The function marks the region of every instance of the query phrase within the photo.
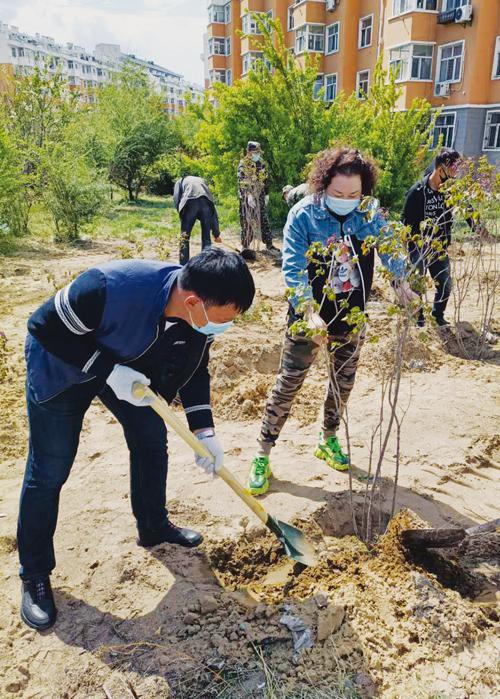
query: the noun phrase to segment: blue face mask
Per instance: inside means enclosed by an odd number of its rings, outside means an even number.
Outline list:
[[[360,205],[361,199],[346,199],[334,197],[325,194],[325,202],[327,206],[332,212],[337,214],[340,216],[345,216],[352,212]]]
[[[204,304],[202,303],[203,308],[207,321],[206,325],[199,327],[194,323],[190,313],[191,324],[194,329],[199,332],[203,334],[208,336],[213,335],[218,335],[223,333],[233,325],[233,321],[229,321],[224,323],[216,323],[209,320],[206,311]]]
[[[256,162],[260,161],[261,157],[260,154],[256,153],[255,153],[251,155],[253,161]]]

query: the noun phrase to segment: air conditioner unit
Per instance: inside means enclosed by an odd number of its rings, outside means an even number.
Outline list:
[[[442,97],[451,95],[450,94],[450,84],[446,82],[442,82],[444,83],[436,83],[435,88],[435,96],[440,96]]]
[[[471,3],[463,6],[456,9],[455,12],[455,23],[464,23],[472,21],[473,9]]]
[[[326,0],[326,10],[331,12],[335,10],[338,4],[338,0]]]

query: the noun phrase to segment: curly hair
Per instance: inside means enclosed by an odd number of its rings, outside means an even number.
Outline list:
[[[309,179],[310,192],[318,195],[322,194],[331,182],[332,178],[338,174],[347,175],[360,175],[362,183],[362,195],[367,196],[373,194],[377,178],[377,169],[374,161],[370,158],[363,156],[360,151],[349,147],[336,147],[319,152],[313,163]]]

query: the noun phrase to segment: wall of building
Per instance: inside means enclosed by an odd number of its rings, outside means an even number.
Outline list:
[[[486,154],[492,162],[497,162],[500,151],[482,151],[487,109],[500,109],[500,79],[493,79],[492,74],[496,39],[500,34],[500,0],[470,0],[473,10],[472,23],[442,23],[438,21],[446,5],[446,0],[437,0],[435,9],[417,10],[415,1],[413,8],[401,15],[393,16],[393,0],[338,0],[329,11],[324,0],[231,0],[232,15],[233,19],[251,11],[267,12],[272,9],[274,18],[279,18],[285,31],[287,47],[295,48],[297,28],[308,23],[325,27],[325,48],[327,26],[340,22],[339,51],[335,53],[321,52],[318,73],[326,78],[332,74],[337,75],[337,89],[350,93],[356,89],[358,72],[369,71],[371,82],[378,57],[382,54],[384,67],[389,68],[391,48],[419,42],[433,46],[432,69],[429,79],[423,80],[409,79],[398,81],[401,91],[398,108],[407,109],[415,98],[426,98],[434,108],[446,111],[456,110],[455,146],[469,155]],[[460,80],[450,83],[449,95],[436,95],[436,83],[439,79],[439,60],[440,46],[464,40],[464,50]],[[255,40],[245,39],[237,45],[238,39],[233,38],[233,53],[231,57],[232,81],[241,77],[241,59],[239,66],[236,59],[244,52],[255,50]],[[364,48],[359,47],[359,30],[360,18],[373,14],[371,46]],[[294,29],[287,31],[288,8],[293,5]],[[229,61],[213,56],[214,64],[229,65]],[[235,24],[224,28],[234,38]],[[305,53],[295,57],[300,64],[304,63]],[[224,0],[214,0],[222,5]]]

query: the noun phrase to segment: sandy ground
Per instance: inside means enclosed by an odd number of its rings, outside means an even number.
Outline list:
[[[0,492],[0,553],[2,574],[0,697],[103,699],[106,681],[128,681],[137,697],[261,697],[267,677],[290,688],[329,685],[332,697],[494,698],[500,696],[498,618],[492,585],[498,578],[498,535],[487,536],[468,558],[473,583],[488,580],[486,587],[457,585],[479,599],[467,598],[406,557],[397,533],[406,527],[472,525],[498,517],[500,452],[498,396],[499,350],[494,347],[484,363],[449,355],[436,331],[430,329],[428,342],[412,344],[403,380],[401,401],[408,409],[402,432],[402,453],[396,508],[400,512],[376,547],[369,549],[352,535],[347,474],[332,471],[313,457],[325,376],[320,366],[313,369],[273,456],[274,483],[262,503],[282,520],[300,522],[319,548],[319,566],[303,571],[294,570],[226,486],[199,473],[188,448],[171,434],[168,497],[173,521],[200,529],[206,537],[202,548],[189,552],[164,545],[148,552],[136,546],[128,493],[127,453],[120,427],[98,401],[91,407],[84,424],[79,452],[70,478],[63,491],[56,540],[57,568],[52,579],[60,615],[55,628],[44,634],[35,633],[20,622],[15,523],[26,449],[22,348],[27,316],[37,305],[78,272],[117,253],[110,244],[94,244],[88,248],[57,253],[39,247],[1,261],[1,329],[7,338],[1,349],[2,406]],[[280,272],[265,258],[252,265],[259,293],[253,312],[216,343],[211,364],[218,434],[227,448],[227,465],[243,480],[253,454],[261,411],[279,359],[285,307]],[[390,339],[365,348],[349,407],[355,501],[359,503],[367,483],[369,441],[379,410],[377,364]],[[295,655],[290,631],[280,620],[287,609],[310,629],[313,647]],[[387,522],[393,488],[395,446],[391,442],[379,497],[383,524]],[[379,284],[370,312],[373,329],[390,335],[383,311],[389,292]],[[474,321],[474,300],[466,307],[466,319]]]

